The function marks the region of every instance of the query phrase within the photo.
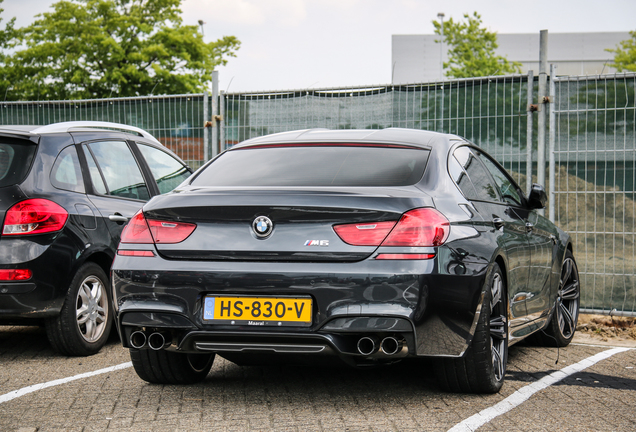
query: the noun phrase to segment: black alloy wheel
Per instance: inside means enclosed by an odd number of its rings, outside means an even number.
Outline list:
[[[555,309],[546,329],[544,330],[545,334],[541,332],[537,334],[542,344],[547,346],[564,347],[570,343],[574,336],[578,320],[580,301],[580,282],[577,264],[572,253],[567,250],[563,261],[559,285],[555,302]]]
[[[501,389],[505,376],[508,352],[508,327],[506,287],[502,272],[498,264],[494,264],[486,281],[480,312],[474,337],[470,346],[462,358],[456,358],[440,359],[436,361],[437,376],[440,387],[446,391],[470,393],[496,393]]]

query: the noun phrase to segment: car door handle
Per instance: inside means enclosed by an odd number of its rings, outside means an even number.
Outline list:
[[[493,219],[493,224],[496,229],[499,229],[503,227],[504,225],[504,220],[498,217],[497,217]]]
[[[526,227],[526,231],[529,232],[533,231],[534,227],[534,225],[532,223],[528,222],[526,222],[525,227]]]
[[[125,217],[118,213],[113,214],[109,215],[109,220],[115,222],[120,223],[124,223],[128,222],[128,218]]]

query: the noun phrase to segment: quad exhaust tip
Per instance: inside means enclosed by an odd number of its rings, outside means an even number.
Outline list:
[[[147,338],[144,332],[140,331],[136,331],[131,334],[130,339],[130,344],[133,348],[137,349],[141,349],[142,348],[146,345],[147,339]]]
[[[148,335],[144,332],[140,330],[133,332],[130,336],[129,340],[131,348],[137,349],[141,349],[147,347],[154,350],[160,350],[165,348],[170,345],[170,341],[163,332],[153,332]]]
[[[153,332],[148,338],[148,345],[151,349],[156,350],[160,350],[166,347],[166,339],[164,335],[162,333],[158,332]]]
[[[358,340],[357,349],[360,354],[365,356],[369,356],[381,351],[384,355],[391,356],[398,354],[403,349],[403,341],[393,336],[388,336],[379,341],[379,339],[373,336],[364,336]]]
[[[395,355],[400,351],[402,347],[402,343],[393,337],[386,337],[381,342],[380,346],[383,352],[387,355]]]
[[[366,356],[376,353],[378,349],[377,339],[372,337],[366,336],[361,338],[360,338],[357,344],[357,348],[359,353]]]

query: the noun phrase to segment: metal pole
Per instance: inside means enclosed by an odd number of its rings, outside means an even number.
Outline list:
[[[219,87],[219,78],[218,71],[213,71],[212,74],[212,140],[212,159],[219,153],[218,148],[218,109]]]
[[[551,64],[550,69],[549,96],[550,109],[549,118],[549,183],[550,187],[549,192],[549,220],[555,223],[555,193],[557,185],[556,186],[555,169],[555,150],[556,128],[555,97],[555,74],[556,66]]]
[[[204,126],[203,131],[203,163],[207,162],[209,158],[209,152],[208,148],[209,144],[209,137],[208,128],[206,125],[208,121],[209,117],[208,102],[208,92],[204,90],[203,103],[203,122]]]
[[[443,18],[444,20],[445,14],[441,12],[436,16],[440,19],[441,26],[441,30],[440,51],[440,81],[444,80],[443,79],[443,56],[444,34],[444,23]]]
[[[226,149],[225,134],[225,95],[222,90],[220,93],[220,104],[219,102],[220,110],[219,133],[220,151],[222,152]]]
[[[527,177],[526,182],[526,190],[529,197],[532,184],[532,174],[533,170],[532,163],[533,132],[533,111],[534,113],[533,102],[534,76],[532,70],[528,70],[527,108],[527,137],[526,174]]]
[[[540,30],[540,62],[539,75],[538,106],[538,140],[537,173],[538,183],[545,186],[545,143],[546,115],[544,104],[546,103],[547,89],[547,61],[548,39],[548,30]],[[544,212],[543,209],[539,211],[543,216]]]

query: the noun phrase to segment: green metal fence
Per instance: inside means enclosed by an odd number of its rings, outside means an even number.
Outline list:
[[[530,105],[537,103],[536,80],[531,76],[513,76],[455,80],[433,83],[269,92],[220,94],[219,113],[212,112],[213,106],[206,94],[105,99],[101,100],[3,103],[0,112],[0,124],[47,124],[60,121],[83,120],[113,121],[146,129],[193,166],[197,167],[216,153],[246,139],[271,133],[308,128],[347,129],[370,129],[397,127],[433,130],[458,134],[482,147],[497,158],[525,189],[537,172],[537,122]],[[592,311],[636,314],[636,191],[636,106],[634,92],[636,74],[589,77],[559,77],[554,79],[554,93],[551,99],[552,112],[554,176],[547,180],[547,187],[554,195],[552,213],[556,223],[572,234],[582,280],[582,308]],[[213,114],[220,114],[220,122],[212,121],[212,128],[218,127],[218,133],[208,134],[204,126]],[[218,137],[219,141],[212,144],[210,137]]]

